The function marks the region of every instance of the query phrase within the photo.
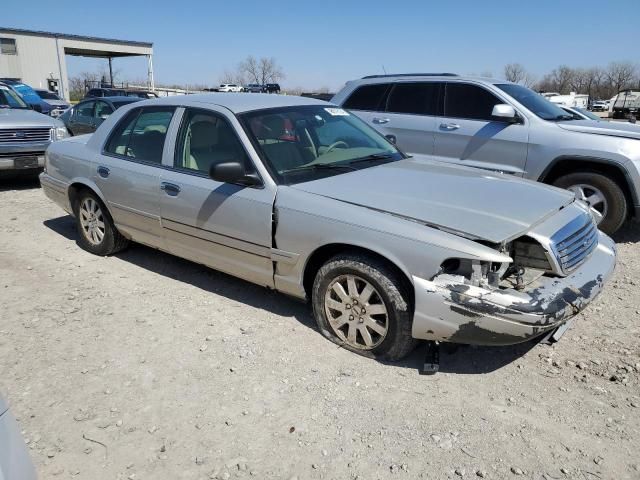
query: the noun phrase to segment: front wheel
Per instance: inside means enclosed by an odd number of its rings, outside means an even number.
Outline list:
[[[128,245],[128,241],[115,227],[111,218],[102,201],[92,192],[88,190],[83,190],[78,195],[75,204],[76,227],[79,235],[78,243],[82,248],[94,254],[104,256],[115,253],[123,249]]]
[[[315,278],[312,291],[312,300],[314,316],[320,330],[325,337],[351,351],[365,356],[386,360],[398,360],[409,354],[414,348],[417,342],[411,335],[411,329],[413,312],[407,287],[398,273],[376,258],[357,254],[343,254],[332,258],[321,267]]]
[[[577,198],[588,204],[600,230],[610,235],[616,232],[622,225],[627,218],[628,210],[627,200],[622,189],[615,180],[603,174],[594,172],[578,172],[565,175],[555,180],[552,185],[573,191]]]

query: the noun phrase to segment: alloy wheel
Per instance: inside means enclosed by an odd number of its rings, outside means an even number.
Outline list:
[[[382,297],[373,285],[357,275],[348,274],[337,277],[329,286],[325,295],[325,311],[327,319],[334,333],[343,341],[352,347],[363,350],[370,350],[381,344],[388,331],[388,312]]]
[[[608,203],[602,191],[592,185],[584,184],[575,184],[567,188],[569,190],[575,193],[577,199],[581,200],[588,204],[592,214],[597,224],[599,225],[608,212]]]
[[[90,197],[86,197],[82,202],[79,209],[79,218],[83,233],[86,239],[93,245],[100,245],[104,238],[105,234],[105,226],[103,213],[97,201]]]

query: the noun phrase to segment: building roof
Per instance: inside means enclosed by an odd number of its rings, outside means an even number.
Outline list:
[[[241,113],[256,110],[294,106],[319,105],[330,106],[331,104],[323,101],[305,97],[271,94],[237,93],[212,92],[212,93],[163,97],[159,99],[145,100],[151,105],[165,105],[188,106],[197,107],[205,104],[222,106],[230,110],[234,113]]]
[[[6,33],[20,35],[27,35],[45,37],[74,40],[94,42],[109,43],[121,45],[137,46],[141,47],[152,48],[153,44],[152,42],[148,42],[124,40],[80,35],[33,30],[0,27],[0,33]]]

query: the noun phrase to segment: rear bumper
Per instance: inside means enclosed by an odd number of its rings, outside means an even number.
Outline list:
[[[27,480],[36,480],[36,473],[33,464],[29,456],[25,443],[21,436],[19,428],[15,420],[9,411],[0,415],[0,480],[10,480],[14,479]]]
[[[68,190],[68,184],[52,177],[45,172],[42,172],[39,177],[41,186],[43,191],[47,197],[60,206],[69,213],[72,213]]]
[[[599,233],[599,244],[588,260],[570,275],[564,278],[542,277],[522,292],[511,289],[491,290],[455,282],[443,275],[430,281],[417,277],[413,277],[415,288],[415,310],[412,334],[415,338],[459,343],[485,345],[506,345],[519,343],[541,335],[562,325],[581,311],[598,295],[615,269],[616,254],[614,242],[603,233]]]

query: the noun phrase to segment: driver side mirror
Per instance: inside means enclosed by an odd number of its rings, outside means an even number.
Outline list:
[[[213,180],[224,183],[237,184],[247,186],[255,186],[261,184],[259,177],[255,174],[247,174],[244,167],[240,162],[234,161],[212,164],[209,171],[209,175]]]
[[[492,117],[501,120],[511,123],[520,123],[520,118],[515,110],[511,105],[505,104],[498,104],[493,107],[492,113]]]

